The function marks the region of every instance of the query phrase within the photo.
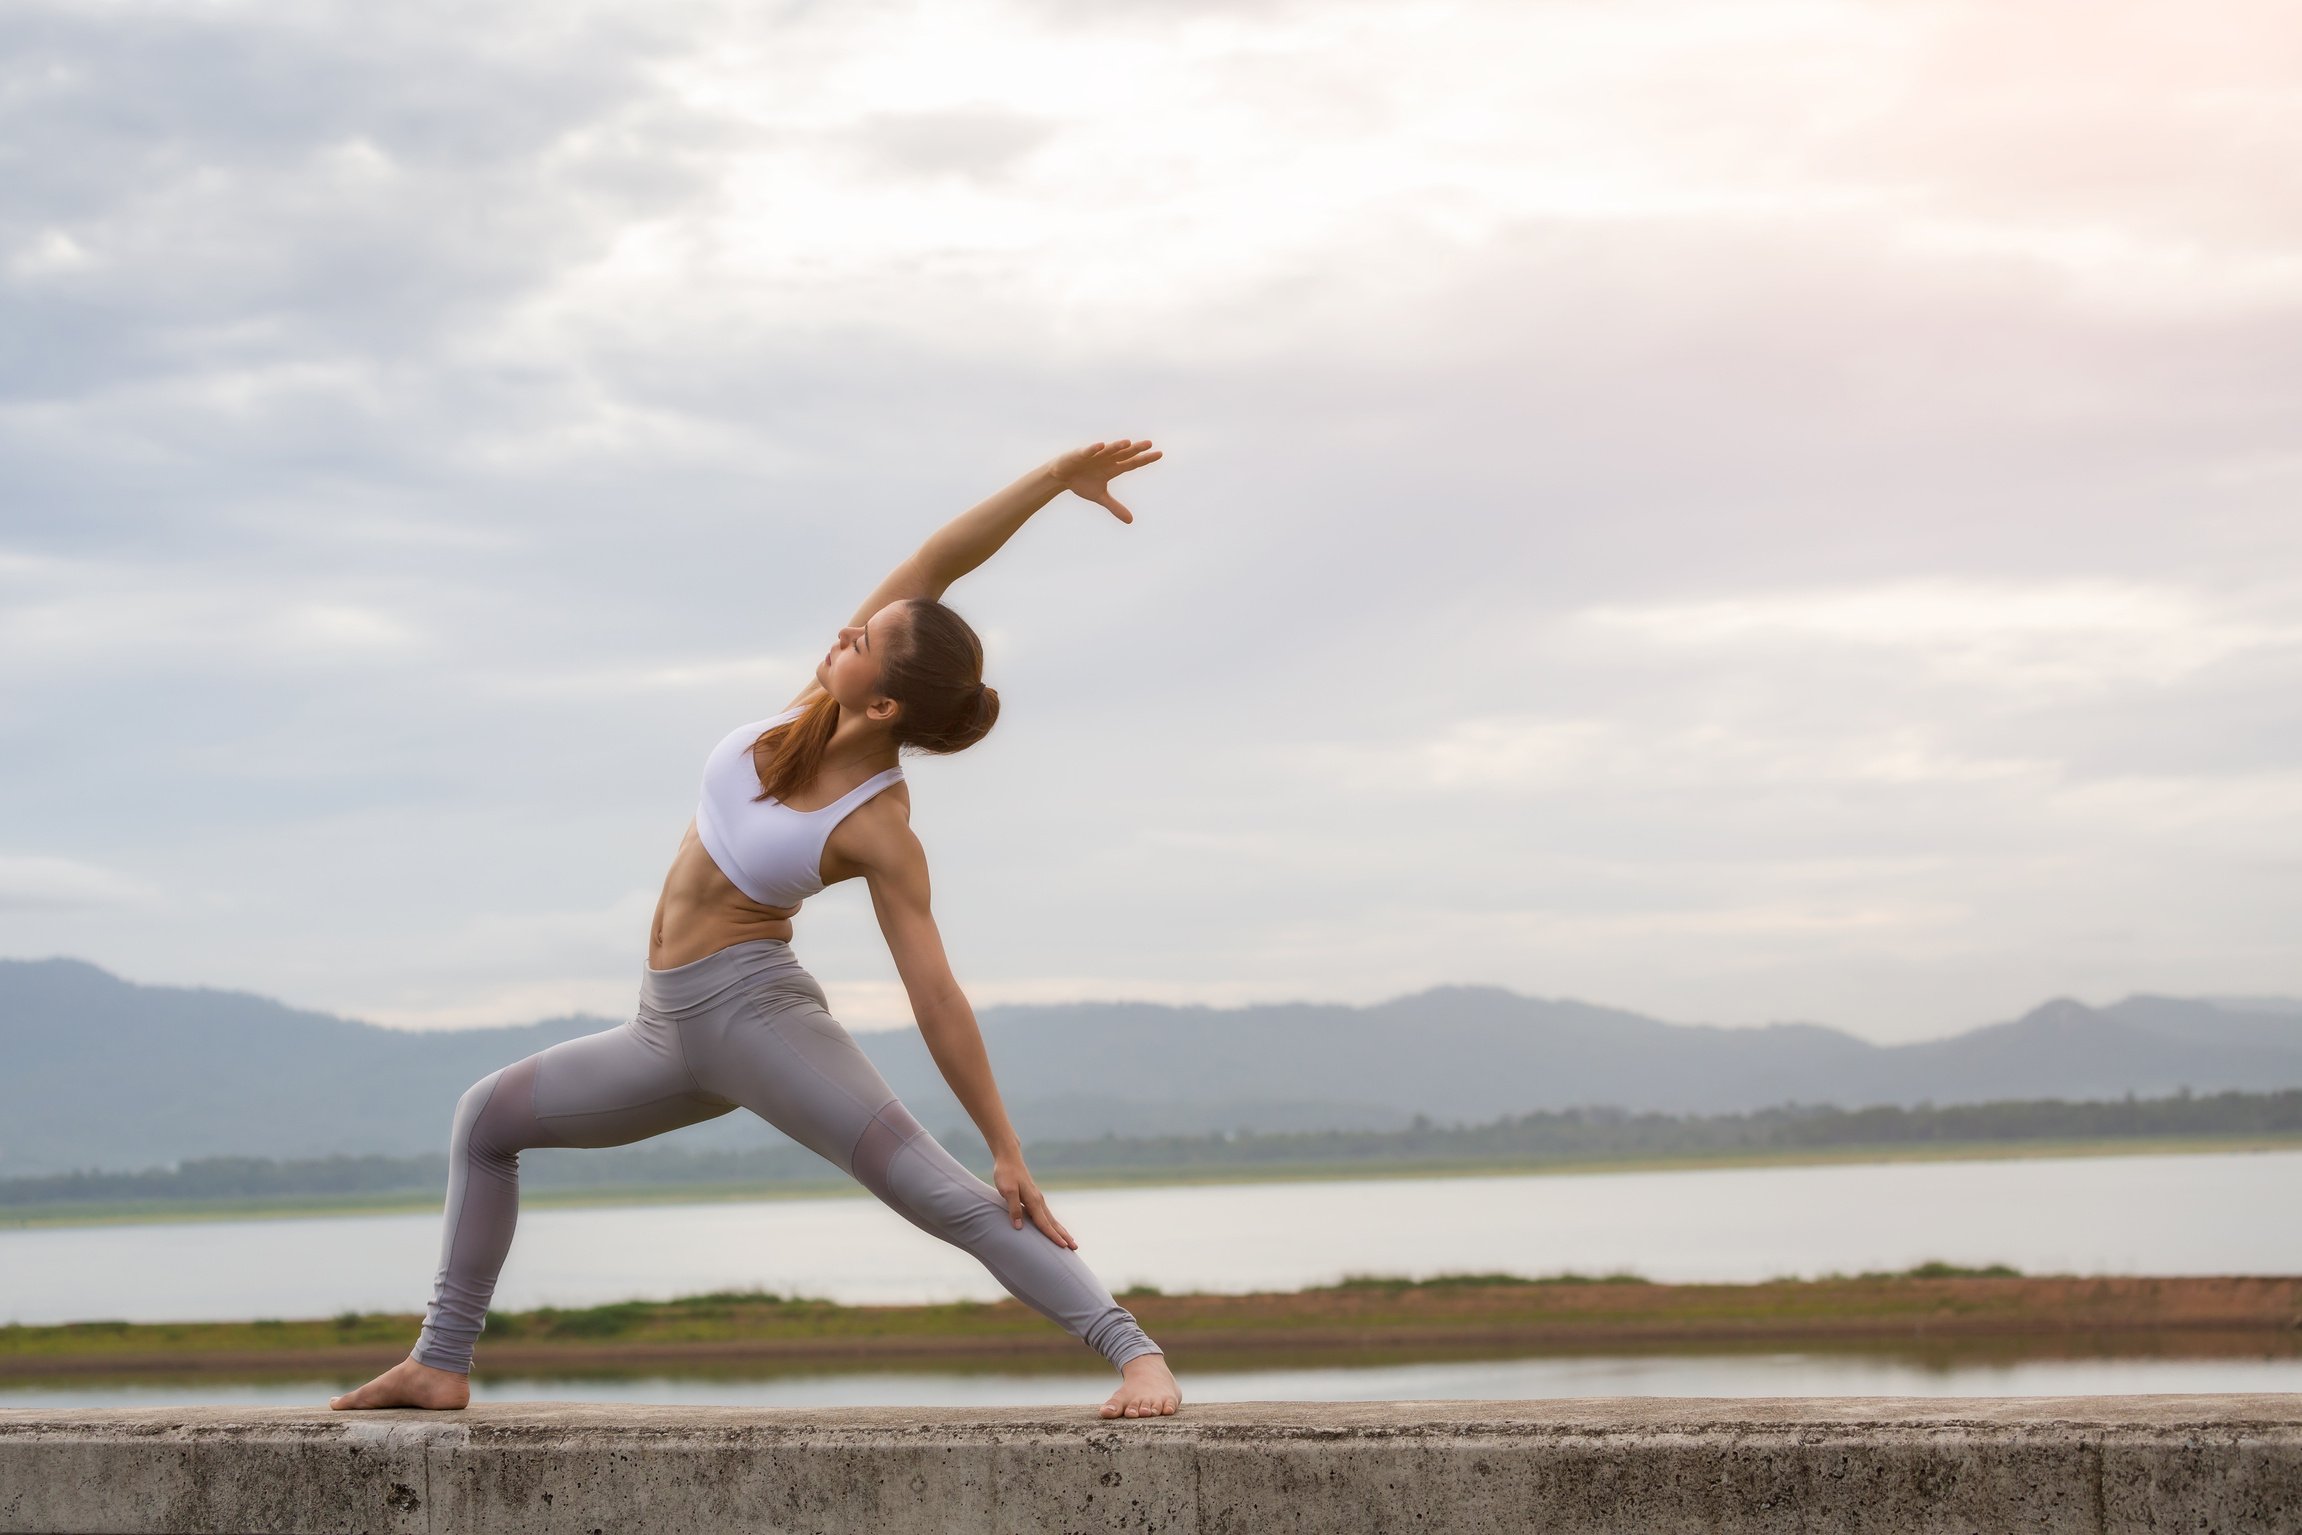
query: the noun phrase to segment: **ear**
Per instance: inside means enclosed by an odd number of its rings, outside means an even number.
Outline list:
[[[892,722],[900,708],[900,704],[893,699],[883,696],[875,696],[866,707],[865,714],[872,721],[883,724]]]

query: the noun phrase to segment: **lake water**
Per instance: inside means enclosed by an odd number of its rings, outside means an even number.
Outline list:
[[[1115,1292],[1139,1281],[1172,1291],[1286,1290],[1362,1272],[1423,1277],[1450,1271],[1634,1271],[1660,1281],[1733,1281],[1907,1267],[1932,1258],[1977,1265],[2003,1261],[2031,1273],[2260,1274],[2302,1272],[2302,1150],[2252,1153],[1062,1190],[1049,1195],[1085,1258]],[[865,1304],[1000,1298],[1004,1293],[971,1258],[928,1237],[868,1197],[528,1211],[496,1296],[510,1310],[752,1288]],[[436,1214],[0,1230],[0,1322],[219,1320],[422,1309],[437,1259]]]
[[[1187,1401],[1510,1400],[1623,1396],[2060,1396],[2149,1393],[2302,1392],[2302,1360],[2050,1360],[1937,1367],[1888,1358],[1788,1353],[1561,1357],[1323,1369],[1182,1372]],[[976,1407],[1034,1405],[1087,1407],[1106,1396],[1115,1379],[1107,1371],[1091,1375],[888,1372],[737,1378],[474,1378],[474,1401],[628,1401],[660,1404],[801,1407],[880,1405]],[[86,1384],[61,1387],[0,1388],[0,1409],[217,1405],[318,1406],[365,1374],[336,1379],[257,1383]]]

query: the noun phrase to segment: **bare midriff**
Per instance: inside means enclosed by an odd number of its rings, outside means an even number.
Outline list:
[[[734,944],[759,939],[789,939],[794,931],[791,919],[799,907],[772,908],[754,902],[728,880],[706,850],[691,819],[667,875],[652,922],[647,967],[661,971],[699,960]]]

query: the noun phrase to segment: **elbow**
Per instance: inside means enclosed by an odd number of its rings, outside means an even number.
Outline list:
[[[956,983],[911,998],[915,1020],[923,1034],[933,1038],[975,1031],[975,1021],[972,1010]]]

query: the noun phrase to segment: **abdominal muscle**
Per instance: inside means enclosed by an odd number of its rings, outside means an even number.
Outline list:
[[[764,907],[749,899],[727,879],[705,849],[691,819],[665,881],[651,925],[647,967],[663,971],[704,958],[733,944],[760,939],[789,939],[794,931],[790,919],[799,908]]]

